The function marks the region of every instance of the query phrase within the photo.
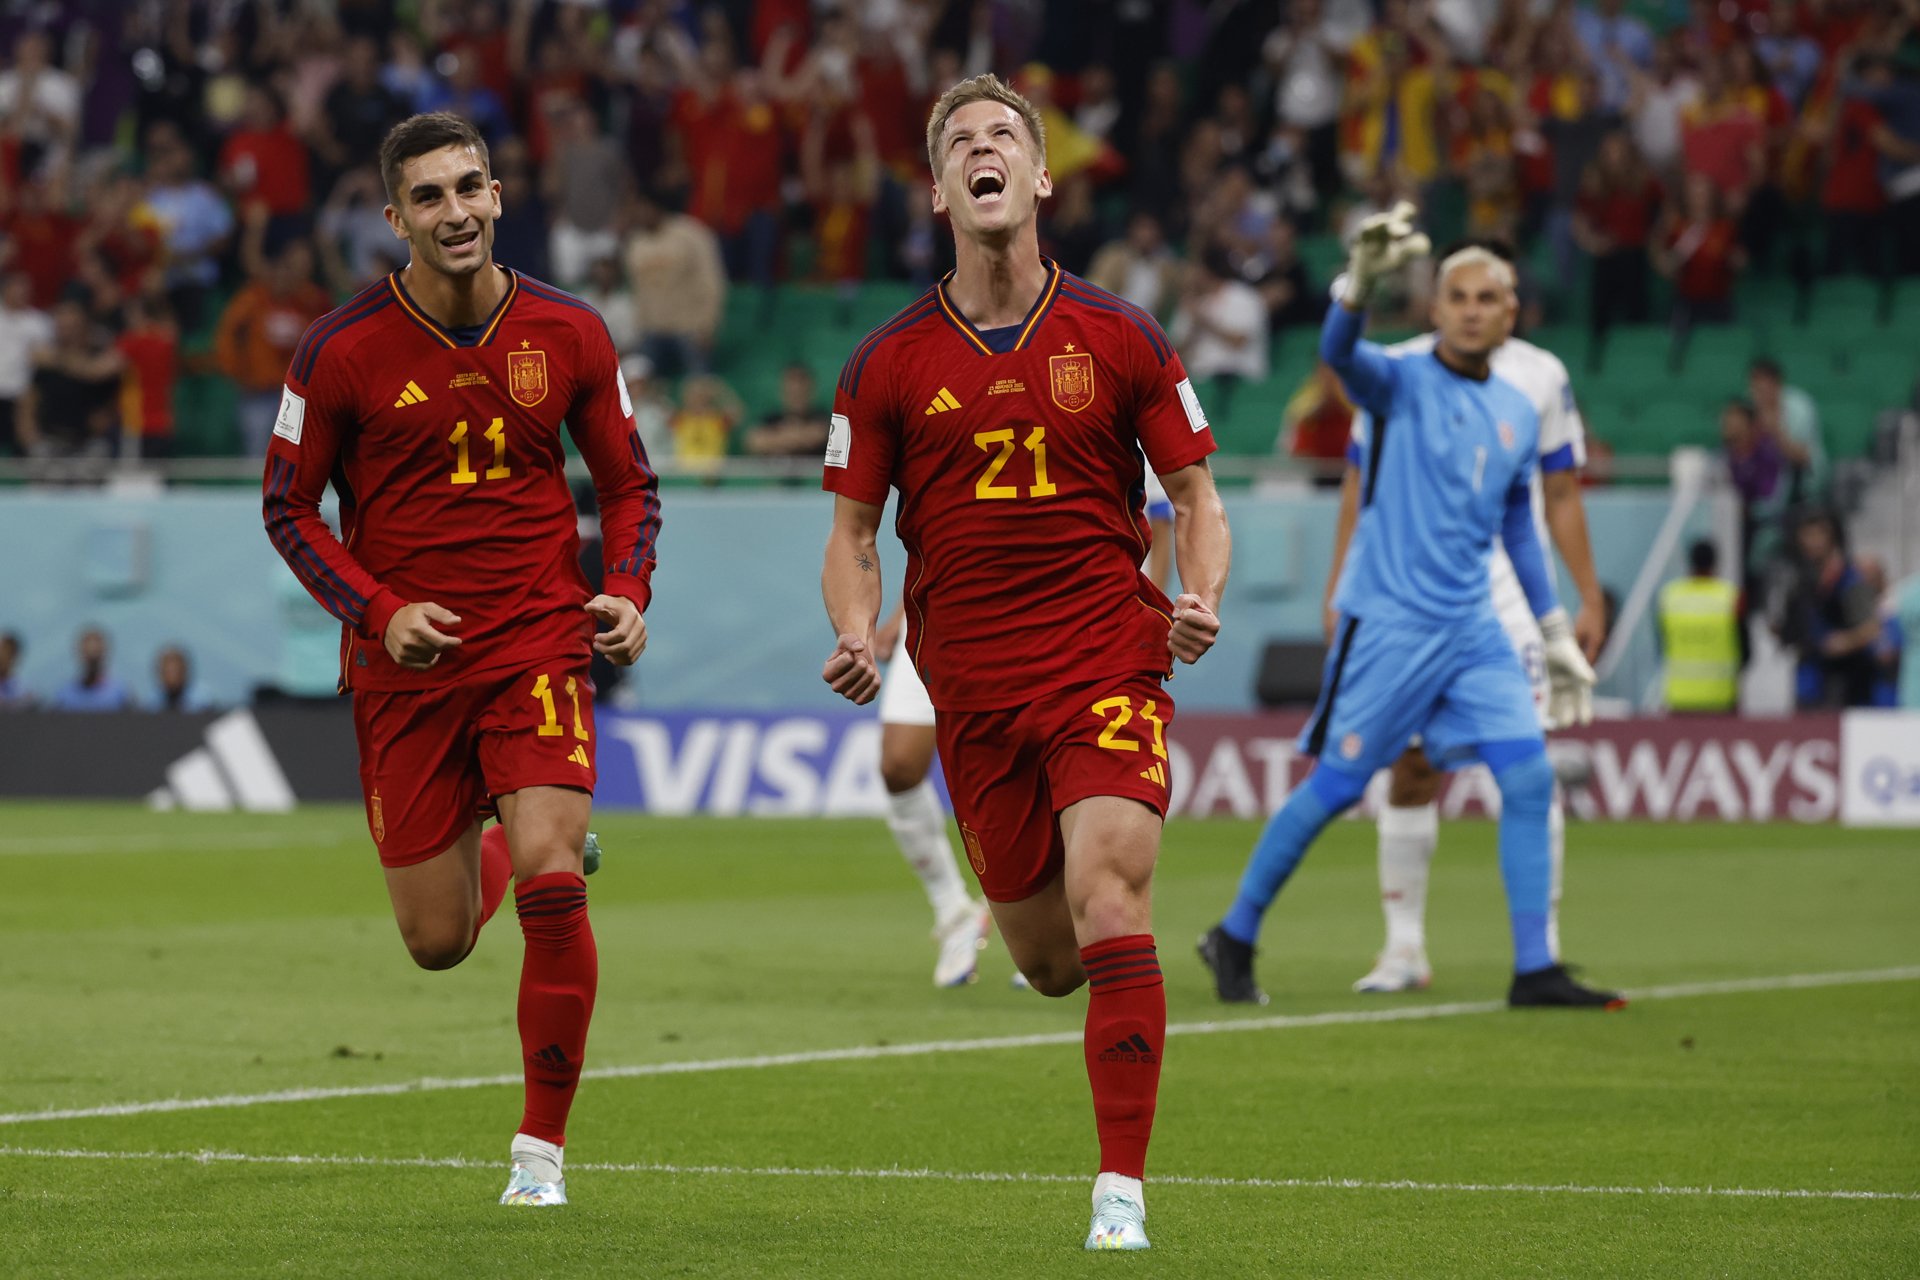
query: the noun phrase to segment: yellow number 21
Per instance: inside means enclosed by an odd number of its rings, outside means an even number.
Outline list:
[[[986,472],[976,481],[976,498],[984,500],[1018,498],[1021,494],[1018,484],[999,484],[995,483],[1015,452],[1016,432],[1011,427],[975,433],[972,441],[981,450],[997,450],[996,455],[988,462]],[[1048,476],[1044,426],[1035,426],[1024,440],[1024,447],[1033,457],[1034,479],[1025,494],[1029,497],[1045,497],[1057,494],[1057,486],[1050,482]]]

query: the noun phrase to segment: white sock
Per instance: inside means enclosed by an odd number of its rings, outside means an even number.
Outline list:
[[[1563,880],[1565,841],[1565,818],[1560,792],[1556,785],[1549,813],[1549,836],[1551,867],[1550,896],[1547,930],[1547,943],[1550,955],[1557,964],[1561,958],[1558,922]]]
[[[1127,1195],[1140,1205],[1144,1214],[1144,1189],[1142,1180],[1110,1172],[1101,1172],[1096,1179],[1092,1194],[1093,1204],[1097,1207],[1103,1196],[1110,1192],[1119,1192]]]
[[[947,831],[946,817],[931,780],[924,780],[915,789],[888,797],[888,824],[902,856],[921,881],[938,925],[971,908],[972,904],[959,872]]]
[[[1383,912],[1387,929],[1386,950],[1424,950],[1424,918],[1431,862],[1438,841],[1438,816],[1437,803],[1414,807],[1383,806],[1378,821],[1378,862]]]
[[[516,1133],[510,1147],[512,1162],[526,1167],[536,1180],[544,1182],[559,1182],[563,1176],[563,1147],[523,1133]]]

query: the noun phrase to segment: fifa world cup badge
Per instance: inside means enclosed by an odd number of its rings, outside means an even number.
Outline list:
[[[510,394],[516,402],[526,407],[538,406],[546,397],[549,389],[546,355],[542,350],[509,351],[507,358]]]
[[[1070,345],[1068,354],[1051,356],[1049,360],[1052,398],[1057,405],[1068,412],[1078,413],[1093,403],[1095,398],[1094,362],[1091,353],[1073,353]]]

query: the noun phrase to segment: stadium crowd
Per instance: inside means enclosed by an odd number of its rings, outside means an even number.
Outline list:
[[[780,284],[934,280],[953,252],[927,205],[923,123],[929,102],[962,76],[999,68],[1042,109],[1056,191],[1042,212],[1043,251],[1158,315],[1221,414],[1242,386],[1266,381],[1277,334],[1319,324],[1328,282],[1301,251],[1406,195],[1418,200],[1438,240],[1470,234],[1516,245],[1528,323],[1645,324],[1664,296],[1677,326],[1733,323],[1742,273],[1804,281],[1824,273],[1920,273],[1920,0],[1255,0],[1206,6],[1162,0],[874,0],[843,6],[796,0],[422,0],[49,2],[0,9],[0,457],[169,456],[181,378],[222,375],[234,384],[233,449],[263,452],[288,357],[308,322],[401,262],[373,155],[390,124],[418,110],[452,109],[482,128],[504,193],[495,259],[576,292],[600,309],[627,364],[642,430],[654,455],[714,473],[728,455],[817,457],[828,425],[816,368],[792,364],[768,404],[743,399],[716,342],[733,303],[771,326]],[[1722,415],[1727,467],[1748,514],[1748,580],[1792,560],[1787,512],[1823,496],[1828,472],[1818,405],[1764,361]],[[1305,459],[1339,459],[1351,409],[1324,368],[1301,385],[1276,428],[1280,448]],[[1382,327],[1423,325],[1427,273],[1415,268],[1382,303]]]
[[[1667,278],[1678,323],[1731,321],[1740,273],[1914,272],[1920,261],[1920,2],[1857,0],[1637,0],[1262,0],[1226,5],[883,1],[840,7],[776,0],[695,6],[655,0],[463,0],[108,4],[67,0],[6,9],[0,115],[0,452],[169,451],[179,375],[219,371],[238,386],[238,447],[259,453],[286,357],[308,320],[399,263],[372,157],[387,127],[415,110],[454,109],[483,128],[506,196],[496,258],[580,293],[603,310],[622,350],[664,380],[649,418],[663,450],[697,466],[733,452],[805,455],[818,448],[820,406],[802,431],[788,402],[766,423],[710,377],[729,286],[769,291],[782,281],[931,280],[951,252],[927,208],[921,123],[928,102],[964,74],[1007,67],[1045,114],[1056,193],[1043,214],[1046,252],[1166,318],[1196,378],[1232,385],[1266,378],[1271,335],[1318,321],[1325,285],[1301,262],[1301,237],[1339,232],[1403,194],[1452,232],[1514,241],[1531,265],[1530,315],[1585,297],[1592,327],[1650,319],[1656,275]],[[1421,321],[1421,274],[1388,303],[1389,320]]]

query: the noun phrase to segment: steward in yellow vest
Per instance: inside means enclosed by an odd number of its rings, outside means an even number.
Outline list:
[[[1665,664],[1665,691],[1668,708],[1677,712],[1730,713],[1738,708],[1738,676],[1741,663],[1740,600],[1738,587],[1714,577],[1717,557],[1713,544],[1702,539],[1689,550],[1691,577],[1667,583],[1658,596],[1658,617]]]

